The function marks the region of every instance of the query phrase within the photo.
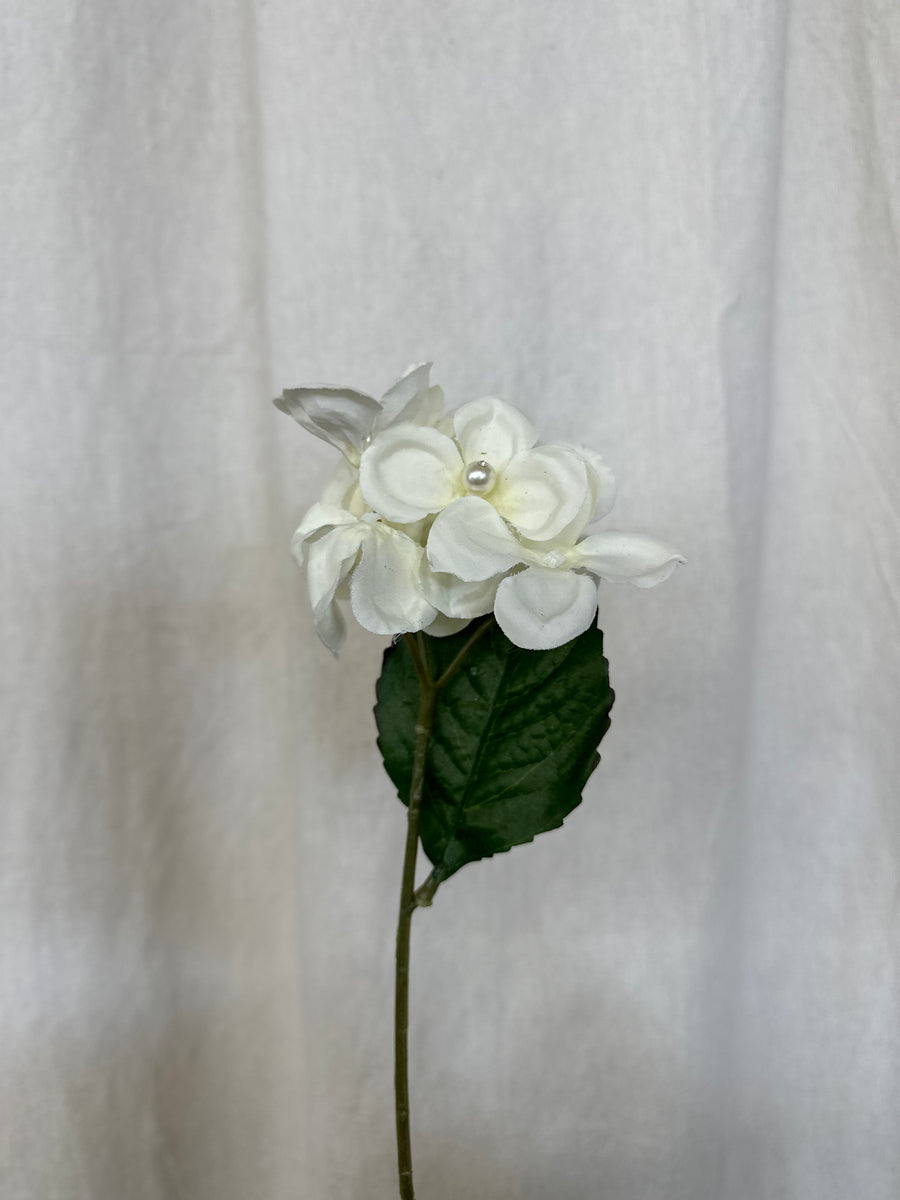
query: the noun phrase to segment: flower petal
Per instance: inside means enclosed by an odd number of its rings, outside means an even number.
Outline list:
[[[424,551],[402,533],[382,526],[370,526],[372,534],[364,540],[360,559],[351,578],[351,605],[357,622],[372,633],[391,635],[423,629],[435,619],[437,612],[422,594],[418,580],[420,562]]]
[[[457,618],[449,617],[439,612],[432,623],[425,628],[424,632],[433,637],[447,637],[459,632],[470,624],[469,618]]]
[[[462,462],[452,440],[434,429],[406,423],[391,428],[377,435],[362,457],[360,464],[360,484],[364,498],[372,508],[387,520],[402,523],[414,522],[440,510],[461,493]]]
[[[353,514],[342,508],[317,501],[307,512],[291,538],[291,551],[298,565],[303,566],[306,548],[306,543],[315,541],[336,528],[353,526],[358,522]]]
[[[336,505],[323,502],[315,502],[304,515],[293,536],[292,547],[308,540],[316,534],[320,532],[338,527],[356,524],[357,518],[345,508]]]
[[[588,487],[584,503],[570,523],[557,536],[557,540],[569,547],[574,545],[590,523],[603,517],[613,508],[616,492],[615,479],[610,469],[596,453],[584,447],[569,447],[583,460],[586,468]]]
[[[452,574],[434,571],[429,564],[427,558],[423,556],[420,572],[420,583],[423,593],[439,612],[449,617],[463,618],[467,621],[492,611],[498,583],[499,575],[483,581],[467,582]]]
[[[332,530],[308,546],[307,583],[310,600],[314,610],[324,604],[330,603],[341,580],[346,577],[354,563],[361,544],[367,534],[367,527],[359,525]]]
[[[431,362],[409,367],[402,377],[381,398],[382,413],[375,425],[379,431],[390,425],[406,422],[431,425],[436,423],[442,410],[443,394],[440,387],[429,385]]]
[[[336,659],[345,642],[347,630],[346,621],[340,606],[335,600],[317,612],[314,618],[316,633],[320,640],[332,653]]]
[[[685,558],[675,549],[645,535],[610,531],[590,535],[577,544],[571,556],[572,564],[585,568],[593,574],[612,582],[630,582],[640,587],[651,587],[665,580]]]
[[[336,656],[342,646],[346,633],[346,626],[335,600],[335,594],[339,586],[353,568],[362,541],[366,535],[367,527],[355,522],[354,525],[335,528],[308,546],[307,583],[317,635]]]
[[[274,401],[276,406],[316,436],[336,447],[352,461],[357,461],[381,411],[381,405],[374,398],[351,389],[325,385],[318,387],[304,387],[285,390],[282,396]]]
[[[546,445],[517,455],[508,465],[491,494],[491,501],[505,518],[530,540],[545,541],[558,536],[573,520],[584,507],[589,494],[587,468],[579,455],[564,446]]]
[[[576,448],[576,450],[585,461],[593,504],[591,514],[588,519],[592,521],[600,520],[610,512],[614,505],[617,491],[615,477],[611,469],[602,459],[600,455],[586,448]]]
[[[466,465],[476,461],[485,460],[499,473],[514,456],[532,447],[538,439],[533,425],[520,411],[504,401],[493,397],[486,397],[463,405],[454,413],[454,430]]]
[[[353,516],[360,517],[368,508],[360,492],[358,466],[354,466],[343,457],[338,463],[332,476],[326,485],[322,497],[322,503],[335,505],[349,511]]]
[[[530,552],[521,547],[499,514],[487,500],[468,495],[456,501],[438,514],[428,536],[427,549],[428,559],[433,570],[454,575],[467,582],[485,580],[503,573],[523,561],[530,561]]]
[[[495,606],[495,617],[500,628],[514,644],[526,649],[543,650],[559,646],[575,638],[590,626],[597,609],[597,585],[590,577],[570,571],[530,567],[503,580],[498,588]]]

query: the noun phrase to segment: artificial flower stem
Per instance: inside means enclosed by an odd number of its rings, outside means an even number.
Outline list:
[[[433,871],[419,890],[415,891],[415,873],[427,753],[438,692],[455,676],[471,649],[496,624],[491,614],[480,624],[453,661],[436,680],[432,677],[428,659],[427,641],[422,633],[403,635],[414,665],[420,688],[420,703],[416,721],[413,760],[408,806],[407,827],[396,944],[395,1021],[395,1094],[400,1200],[414,1200],[409,1113],[408,1056],[409,964],[412,913],[416,907],[429,907],[441,878]]]
[[[437,690],[430,675],[423,650],[409,634],[404,636],[415,665],[420,684],[420,702],[416,721],[414,749],[408,808],[407,833],[402,879],[396,943],[395,1025],[395,1095],[399,1182],[400,1200],[414,1200],[409,1115],[408,1048],[409,972],[411,920],[416,904],[414,898],[415,872],[427,749],[432,728]]]
[[[433,870],[422,885],[413,893],[413,902],[416,907],[429,907],[432,905],[435,893],[440,883],[440,877]]]

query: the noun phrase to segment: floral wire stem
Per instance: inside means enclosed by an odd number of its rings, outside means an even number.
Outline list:
[[[424,781],[426,752],[431,731],[437,694],[415,642],[407,636],[406,640],[419,677],[421,692],[415,732],[415,742],[408,810],[407,838],[404,859],[396,941],[395,1028],[395,1093],[400,1200],[414,1200],[409,1114],[408,1056],[409,964],[411,919],[414,906],[413,895],[420,812]]]
[[[436,680],[432,677],[428,661],[426,640],[422,635],[403,635],[413,661],[420,686],[420,700],[416,723],[412,771],[408,808],[407,833],[401,887],[396,944],[395,1009],[395,1096],[399,1181],[400,1200],[414,1200],[410,1131],[408,1067],[409,970],[411,923],[413,909],[430,905],[440,880],[433,871],[418,891],[414,890],[420,819],[427,753],[438,693],[457,673],[470,650],[495,624],[491,615],[478,627],[448,668]]]

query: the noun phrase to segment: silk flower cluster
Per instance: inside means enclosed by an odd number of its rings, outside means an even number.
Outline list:
[[[526,649],[545,650],[567,643],[588,628],[597,612],[599,579],[650,587],[666,579],[684,558],[674,549],[646,535],[611,531],[589,532],[589,525],[609,514],[616,496],[613,475],[597,454],[583,447],[539,443],[532,423],[515,407],[493,396],[474,400],[445,415],[441,388],[430,383],[430,363],[411,367],[379,400],[350,388],[326,386],[289,389],[274,403],[307,430],[337,448],[344,455],[322,497],[304,516],[292,540],[293,554],[305,566],[316,631],[323,643],[337,655],[347,634],[340,602],[347,600],[358,623],[374,634],[393,635],[422,630],[437,637],[451,634],[490,612],[511,642]]]

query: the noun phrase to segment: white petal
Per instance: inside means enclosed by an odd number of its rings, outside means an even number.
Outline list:
[[[651,587],[665,580],[674,570],[678,564],[686,561],[678,551],[648,536],[609,531],[590,535],[577,544],[572,555],[573,561],[593,574],[612,582],[630,582],[640,587]]]
[[[434,423],[436,428],[447,436],[452,439],[455,437],[454,422],[453,414],[451,413],[439,417]]]
[[[613,507],[616,491],[615,479],[611,471],[597,454],[584,447],[570,447],[585,462],[588,484],[588,490],[583,504],[574,518],[557,536],[557,540],[567,546],[573,546],[582,535],[590,523],[606,515]]]
[[[492,396],[464,404],[454,413],[454,429],[466,465],[476,461],[485,460],[499,473],[515,455],[532,447],[536,440],[536,433],[530,421],[518,410],[504,401]]]
[[[316,617],[315,624],[316,635],[336,658],[345,643],[347,630],[345,618],[340,606],[337,602],[333,602]]]
[[[361,542],[366,534],[366,527],[356,523],[351,527],[337,527],[308,546],[307,585],[317,634],[326,646],[336,655],[344,641],[346,630],[343,618],[335,601],[335,594],[339,586],[353,568]]]
[[[558,536],[584,508],[589,492],[586,466],[580,456],[566,447],[547,445],[517,455],[508,465],[491,494],[491,501],[502,515],[526,537],[536,541],[544,541]]]
[[[590,577],[565,570],[553,570],[531,567],[503,580],[499,585],[495,606],[495,615],[498,625],[514,644],[526,649],[543,650],[559,646],[579,635],[590,626],[597,608],[597,585]]]
[[[327,386],[286,389],[282,396],[274,401],[277,408],[291,416],[310,432],[333,445],[352,460],[357,461],[382,409],[377,400],[353,389]]]
[[[454,575],[468,582],[483,580],[502,574],[519,563],[530,560],[530,552],[521,547],[499,514],[488,501],[473,495],[457,500],[438,515],[428,536],[427,555],[433,570]]]
[[[358,467],[343,458],[338,461],[336,469],[327,484],[322,495],[322,503],[331,504],[346,510],[356,517],[361,516],[368,508],[360,492]]]
[[[407,419],[417,424],[437,427],[441,424],[444,405],[444,396],[443,389],[438,385],[432,385],[425,396],[405,411],[409,414]],[[451,430],[448,436],[453,436]]]
[[[401,523],[414,522],[440,510],[461,493],[462,463],[453,441],[436,430],[407,423],[393,427],[377,435],[362,457],[360,464],[360,484],[365,501],[386,520]]]
[[[403,422],[432,425],[436,423],[442,410],[443,394],[440,387],[429,385],[431,362],[409,367],[406,372],[381,398],[382,413],[375,426],[378,430]]]
[[[435,619],[436,609],[424,598],[418,583],[419,567],[423,550],[403,534],[382,526],[372,526],[372,536],[366,538],[359,561],[351,577],[351,605],[357,621],[370,632],[391,635],[423,629]]]
[[[418,521],[406,523],[384,522],[386,524],[404,534],[419,545],[424,547],[426,540],[427,532],[430,527],[431,521],[428,517]]]
[[[470,618],[457,618],[449,617],[439,612],[432,623],[425,628],[424,632],[433,637],[447,637],[459,632],[470,624]]]
[[[612,471],[603,461],[600,455],[586,447],[572,445],[565,448],[576,454],[584,462],[588,486],[583,504],[572,520],[554,537],[554,541],[566,547],[572,547],[584,533],[587,526],[608,514],[614,505],[616,494],[616,483]]]
[[[292,547],[308,540],[318,533],[337,527],[356,524],[357,518],[345,508],[322,502],[317,502],[306,512],[293,536]]]
[[[439,612],[451,617],[469,620],[492,611],[500,576],[495,576],[485,581],[467,582],[452,574],[434,571],[429,564],[427,558],[423,556],[420,572],[420,582],[423,593]]]
[[[616,482],[613,472],[598,454],[586,448],[575,448],[585,461],[593,505],[588,521],[600,520],[612,510],[616,496]]]
[[[313,609],[330,603],[341,580],[347,576],[354,563],[361,544],[366,536],[366,527],[356,523],[353,527],[344,527],[333,529],[307,547],[307,587]]]

